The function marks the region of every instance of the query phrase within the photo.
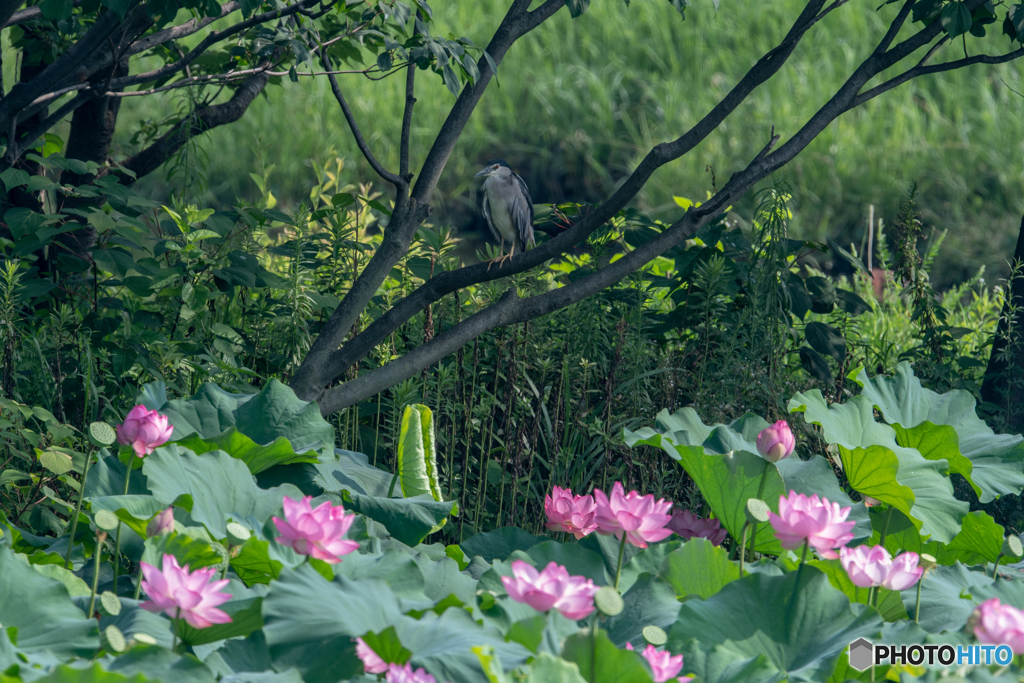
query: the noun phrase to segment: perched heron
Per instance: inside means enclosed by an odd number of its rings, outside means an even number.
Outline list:
[[[535,245],[533,225],[534,214],[533,203],[526,184],[520,176],[514,172],[503,159],[491,159],[475,177],[484,177],[482,210],[493,237],[500,242],[499,256],[489,262],[492,265],[499,262],[499,269],[504,261],[513,258],[517,244],[522,252]],[[509,255],[504,255],[504,245],[507,240],[512,245]]]

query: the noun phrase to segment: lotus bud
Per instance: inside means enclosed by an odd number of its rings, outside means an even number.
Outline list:
[[[174,532],[175,524],[172,507],[169,507],[156,515],[149,523],[146,529],[147,537],[152,537],[167,533]]]
[[[795,447],[795,439],[787,422],[781,420],[759,432],[756,441],[756,445],[759,453],[766,460],[772,463],[776,463],[792,454]]]

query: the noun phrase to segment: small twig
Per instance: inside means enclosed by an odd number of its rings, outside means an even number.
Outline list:
[[[408,180],[412,177],[409,173],[409,149],[413,107],[416,101],[414,94],[414,87],[416,67],[410,63],[407,67],[405,102],[405,107],[400,142],[400,175]]]

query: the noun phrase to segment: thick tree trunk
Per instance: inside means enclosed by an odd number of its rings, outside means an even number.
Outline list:
[[[1018,433],[1024,431],[1024,328],[1024,276],[1010,278],[999,324],[981,389],[982,400],[997,406],[1004,412],[1006,419],[1006,429]],[[1019,268],[1024,262],[1024,218],[1021,226],[1012,261],[1013,269]]]

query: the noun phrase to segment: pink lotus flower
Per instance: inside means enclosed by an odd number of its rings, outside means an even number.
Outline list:
[[[653,674],[654,683],[664,683],[677,676],[683,665],[683,655],[672,656],[668,651],[660,651],[653,645],[649,644],[641,654],[651,667]],[[691,677],[677,677],[678,683],[688,683],[694,679]],[[626,649],[631,651],[635,649],[627,642]]]
[[[720,520],[711,518],[703,519],[698,517],[689,510],[676,509],[666,527],[685,539],[699,537],[711,541],[713,545],[718,546],[723,542],[727,535],[727,530],[720,528]]]
[[[610,500],[603,491],[594,489],[597,530],[600,534],[613,535],[621,541],[624,532],[629,543],[640,548],[646,548],[648,543],[660,541],[671,535],[672,530],[666,527],[671,518],[670,511],[672,504],[661,499],[655,502],[653,495],[642,496],[635,490],[626,495],[621,482],[614,482]]]
[[[140,563],[143,576],[141,585],[150,599],[141,603],[142,608],[155,613],[164,612],[173,619],[183,618],[192,627],[200,629],[216,624],[231,623],[231,617],[216,607],[231,599],[231,594],[217,592],[228,584],[228,580],[209,581],[217,573],[214,567],[199,569],[190,573],[188,564],[182,569],[173,555],[164,554],[162,558],[162,571],[144,562]]]
[[[547,518],[545,527],[552,531],[560,531],[573,534],[578,541],[595,530],[597,526],[594,521],[595,513],[595,502],[591,495],[574,496],[570,488],[562,489],[554,485],[552,495],[546,495],[544,507]]]
[[[147,525],[146,532],[147,537],[152,537],[167,533],[173,532],[175,528],[175,522],[173,514],[173,507],[169,507],[156,515]]]
[[[923,573],[923,568],[918,567],[919,556],[912,552],[905,552],[893,559],[887,549],[880,545],[871,547],[861,545],[853,549],[844,547],[840,549],[840,561],[854,585],[864,588],[882,586],[890,590],[902,591],[917,583]]]
[[[374,674],[384,673],[388,671],[389,665],[368,646],[363,639],[358,637],[354,639],[356,643],[356,653],[363,664],[365,673]]]
[[[522,560],[517,560],[512,563],[513,577],[502,577],[502,582],[509,596],[515,601],[526,604],[543,613],[553,608],[569,619],[576,620],[583,619],[594,611],[594,594],[598,591],[593,581],[582,576],[570,576],[564,566],[551,561],[542,572]]]
[[[990,645],[1007,645],[1012,649],[1014,654],[1024,654],[1024,611],[1008,605],[1003,605],[998,598],[992,598],[978,605],[971,620],[974,624],[973,629],[976,637],[980,643]]]
[[[781,419],[774,424],[760,431],[756,439],[756,446],[761,456],[769,462],[775,463],[789,456],[795,448],[795,439],[787,422]]]
[[[868,496],[862,494],[862,501],[865,506],[869,508],[877,506],[881,504],[879,500],[872,497]]]
[[[392,663],[388,665],[387,672],[385,679],[385,683],[437,683],[435,677],[428,673],[421,667],[414,671],[410,663],[407,663],[403,666]]]
[[[169,424],[167,416],[160,414],[155,410],[150,411],[142,404],[135,406],[127,415],[123,423],[116,426],[117,442],[123,445],[132,447],[138,457],[143,457],[168,441],[173,433],[173,426]]]
[[[779,514],[769,513],[769,520],[782,547],[789,550],[794,550],[800,547],[806,542],[824,558],[835,559],[840,556],[833,550],[844,545],[853,539],[852,529],[856,522],[845,522],[850,512],[851,507],[841,508],[838,503],[830,503],[827,498],[819,499],[816,493],[810,497],[790,491],[789,497],[780,496],[779,505]]]
[[[882,586],[890,590],[902,591],[916,584],[923,574],[924,568],[919,566],[919,554],[907,551],[894,558]]]
[[[272,518],[282,536],[276,538],[278,543],[290,547],[300,554],[305,555],[333,564],[340,562],[342,557],[358,549],[359,545],[356,541],[343,539],[355,517],[355,512],[345,515],[343,505],[334,506],[327,500],[315,509],[311,509],[312,496],[306,496],[300,502],[285,496],[283,500],[283,507],[286,519]]]

